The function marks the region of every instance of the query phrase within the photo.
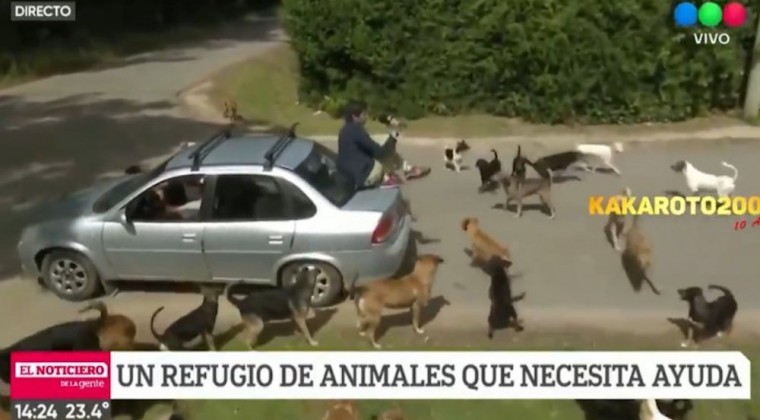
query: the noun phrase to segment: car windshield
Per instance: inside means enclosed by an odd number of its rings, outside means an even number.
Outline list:
[[[332,151],[319,143],[314,143],[314,148],[302,163],[296,167],[295,172],[333,204],[338,207],[344,206],[354,195],[356,191],[353,183],[345,175],[338,171],[337,166],[337,155]]]
[[[152,179],[163,173],[170,159],[155,167],[150,171],[126,177],[123,181],[117,184],[100,196],[93,205],[93,212],[98,213],[103,213],[107,211]]]

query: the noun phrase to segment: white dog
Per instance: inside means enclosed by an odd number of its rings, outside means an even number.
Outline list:
[[[722,165],[734,171],[733,176],[723,175],[715,175],[703,172],[694,167],[689,161],[682,160],[676,162],[670,166],[673,171],[684,174],[687,186],[692,194],[696,194],[700,191],[711,191],[716,193],[721,197],[726,197],[731,195],[735,189],[735,181],[737,180],[739,173],[736,167],[724,161]]]
[[[619,142],[616,142],[611,145],[599,144],[580,144],[576,145],[576,151],[580,152],[583,156],[584,165],[584,169],[591,170],[591,168],[588,161],[590,157],[595,157],[607,168],[613,171],[618,175],[622,174],[613,162],[613,158],[616,153],[622,153],[624,150],[623,144]]]

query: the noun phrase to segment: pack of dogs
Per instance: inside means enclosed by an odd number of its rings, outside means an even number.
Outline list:
[[[207,350],[217,350],[214,335],[221,296],[238,311],[247,348],[256,349],[260,336],[270,322],[291,321],[310,346],[319,346],[306,322],[313,313],[311,302],[317,280],[317,273],[309,269],[297,272],[292,282],[282,287],[243,293],[242,281],[224,286],[198,286],[201,301],[197,307],[172,322],[160,333],[154,324],[165,307],[158,307],[150,317],[150,331],[161,351],[185,350],[190,343],[201,338]],[[478,192],[501,187],[506,196],[506,208],[515,203],[515,218],[523,215],[523,200],[535,196],[551,219],[555,218],[556,210],[552,201],[552,190],[561,176],[575,166],[587,171],[602,169],[620,175],[614,157],[624,150],[622,144],[614,143],[610,145],[581,144],[568,151],[546,155],[533,160],[524,155],[519,144],[510,170],[505,171],[496,150],[490,150],[490,159],[478,158],[474,165],[479,174]],[[407,274],[373,281],[350,289],[348,293],[356,312],[358,334],[366,339],[373,348],[382,349],[376,333],[386,310],[406,310],[410,312],[413,332],[424,335],[422,312],[431,300],[432,291],[439,267],[446,262],[437,254],[417,255],[413,270]],[[61,323],[44,329],[22,339],[0,351],[0,380],[9,384],[11,379],[10,356],[12,351],[134,350],[137,330],[134,321],[126,315],[110,313],[104,301],[96,301],[81,309],[80,313],[98,311],[99,317]],[[515,304],[525,298],[526,294],[513,295],[511,269],[513,257],[508,246],[482,226],[478,218],[469,216],[461,220],[461,228],[468,240],[472,265],[481,269],[490,279],[488,294],[490,305],[486,321],[486,335],[491,340],[498,330],[513,329],[516,333],[525,330],[524,320],[518,316]],[[708,289],[720,291],[721,296],[709,301],[701,287],[677,289],[678,297],[688,305],[687,323],[681,347],[696,345],[703,339],[730,334],[739,306],[732,292],[723,286],[709,284]],[[663,293],[650,277],[654,251],[639,217],[610,214],[603,230],[625,266],[636,272],[641,285],[646,284],[655,295]],[[735,188],[739,170],[724,161],[722,165],[734,171],[733,175],[713,175],[700,171],[687,161],[678,161],[671,165],[672,170],[683,175],[690,192],[710,191],[720,196],[730,196]],[[443,149],[445,167],[459,173],[465,168],[464,157],[471,148],[465,139]],[[355,401],[336,401],[330,405],[322,420],[348,420],[361,418]],[[676,414],[661,413],[662,401],[642,400],[634,404],[638,420],[683,418]],[[381,420],[401,420],[407,418],[398,406],[372,417]],[[622,200],[633,195],[627,186],[613,198]],[[226,105],[230,117],[237,115],[236,103]],[[137,166],[128,168],[127,173],[135,174],[144,171]],[[411,216],[411,202],[404,200],[405,206]],[[529,170],[534,171],[539,177],[528,177]],[[616,415],[607,418],[624,418]]]

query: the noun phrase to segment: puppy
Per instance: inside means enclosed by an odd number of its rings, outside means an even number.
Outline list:
[[[418,256],[413,272],[400,278],[391,278],[378,280],[354,289],[358,321],[357,326],[360,335],[368,337],[373,347],[377,349],[381,348],[376,337],[376,330],[379,326],[384,308],[401,309],[411,308],[412,325],[416,333],[421,334],[425,332],[420,325],[421,310],[429,301],[432,288],[438,268],[444,261],[440,256],[429,254]]]
[[[379,415],[375,415],[370,418],[373,420],[405,420],[406,418],[403,411],[400,407],[395,407],[384,411]]]
[[[201,292],[203,296],[203,300],[197,308],[178,319],[168,326],[162,334],[157,333],[154,325],[156,317],[165,307],[160,307],[152,314],[150,322],[150,329],[152,334],[159,344],[160,350],[165,351],[183,349],[185,344],[201,336],[209,350],[216,350],[213,336],[213,332],[218,312],[218,298],[220,293],[218,289],[201,286]]]
[[[101,301],[97,301],[81,309],[80,313],[95,310],[100,311],[100,316],[97,321],[97,328],[96,333],[99,339],[100,349],[105,351],[124,350],[133,350],[135,346],[136,328],[135,322],[130,318],[124,315],[118,314],[109,314],[106,304]]]
[[[446,147],[444,150],[444,162],[446,167],[454,170],[457,172],[461,172],[461,163],[463,159],[463,153],[471,149],[470,147],[464,139],[462,139],[453,147]]]
[[[735,189],[735,181],[737,180],[739,173],[736,167],[724,161],[721,164],[734,172],[732,176],[708,174],[697,169],[689,162],[681,159],[670,166],[673,171],[683,174],[685,178],[687,186],[693,195],[701,191],[710,191],[715,193],[721,197],[727,197],[731,195]]]
[[[698,287],[691,287],[678,290],[680,298],[688,303],[689,307],[688,318],[691,325],[687,330],[687,336],[685,340],[681,345],[685,347],[692,343],[696,343],[695,334],[697,330],[710,335],[714,334],[720,337],[731,332],[734,318],[738,310],[738,304],[734,296],[730,290],[724,287],[716,285],[710,285],[707,289],[719,290],[724,294],[713,301],[708,302],[705,298],[702,289]]]
[[[523,199],[536,194],[546,209],[550,219],[554,219],[556,214],[556,210],[551,201],[551,187],[552,183],[550,178],[534,178],[521,180],[516,176],[511,175],[501,177],[499,181],[506,195],[505,209],[513,201],[517,201],[517,210],[515,214],[517,218],[522,217],[523,209]]]
[[[311,299],[316,282],[317,271],[313,270],[303,270],[297,273],[294,284],[284,288],[269,289],[251,293],[243,298],[235,298],[231,293],[232,287],[240,283],[230,283],[225,289],[224,293],[228,301],[238,310],[246,332],[248,345],[251,350],[256,347],[259,335],[263,330],[267,322],[292,319],[311,346],[317,346],[318,342],[314,340],[306,323],[307,318],[311,308]]]
[[[333,403],[322,418],[322,420],[359,420],[360,418],[358,409],[355,401],[340,400]]]
[[[478,169],[481,181],[481,190],[489,185],[493,182],[492,178],[501,172],[502,167],[501,162],[498,157],[498,153],[494,149],[490,149],[494,157],[489,161],[481,158],[476,161],[475,165]]]
[[[591,170],[588,161],[590,157],[594,157],[599,161],[607,168],[619,175],[622,175],[618,168],[614,165],[613,160],[615,153],[622,153],[624,150],[623,144],[619,142],[616,142],[611,145],[597,144],[580,144],[576,145],[576,151],[580,152],[583,156],[584,163],[583,167],[587,170]]]
[[[488,319],[488,338],[492,340],[495,330],[512,327],[518,332],[523,331],[523,321],[519,318],[515,308],[514,303],[525,298],[525,293],[515,297],[512,296],[511,285],[511,280],[508,276],[507,270],[502,260],[494,258],[487,266],[486,270],[489,274],[491,278],[491,283],[489,289],[489,297],[491,304]]]
[[[613,213],[610,213],[606,224],[604,230],[610,239],[615,250],[622,251],[622,247],[620,240],[623,235],[625,228],[625,215]],[[620,194],[612,198],[620,200],[631,196],[631,189],[626,186]]]
[[[660,295],[660,291],[651,280],[648,275],[652,262],[652,248],[641,227],[639,221],[639,215],[634,215],[632,225],[625,234],[625,247],[622,254],[623,261],[625,266],[634,268],[637,276],[641,280],[645,281],[649,286],[654,294]]]
[[[509,266],[512,264],[511,254],[508,248],[500,243],[481,229],[478,218],[469,217],[462,220],[461,227],[466,233],[470,240],[472,253],[472,257],[474,261],[485,265],[495,258],[502,260]]]

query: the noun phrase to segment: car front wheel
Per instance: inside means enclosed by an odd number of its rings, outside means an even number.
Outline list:
[[[92,298],[99,292],[100,282],[98,273],[91,261],[85,256],[77,252],[68,250],[55,250],[45,256],[41,268],[43,279],[46,287],[59,297],[67,301],[78,302]]]
[[[337,269],[331,265],[326,263],[311,261],[300,261],[289,264],[281,270],[280,284],[285,287],[291,286],[295,281],[297,275],[300,271],[307,270],[311,270],[316,271],[317,275],[311,302],[313,307],[322,307],[329,306],[335,303],[343,290],[343,284],[341,275]]]

